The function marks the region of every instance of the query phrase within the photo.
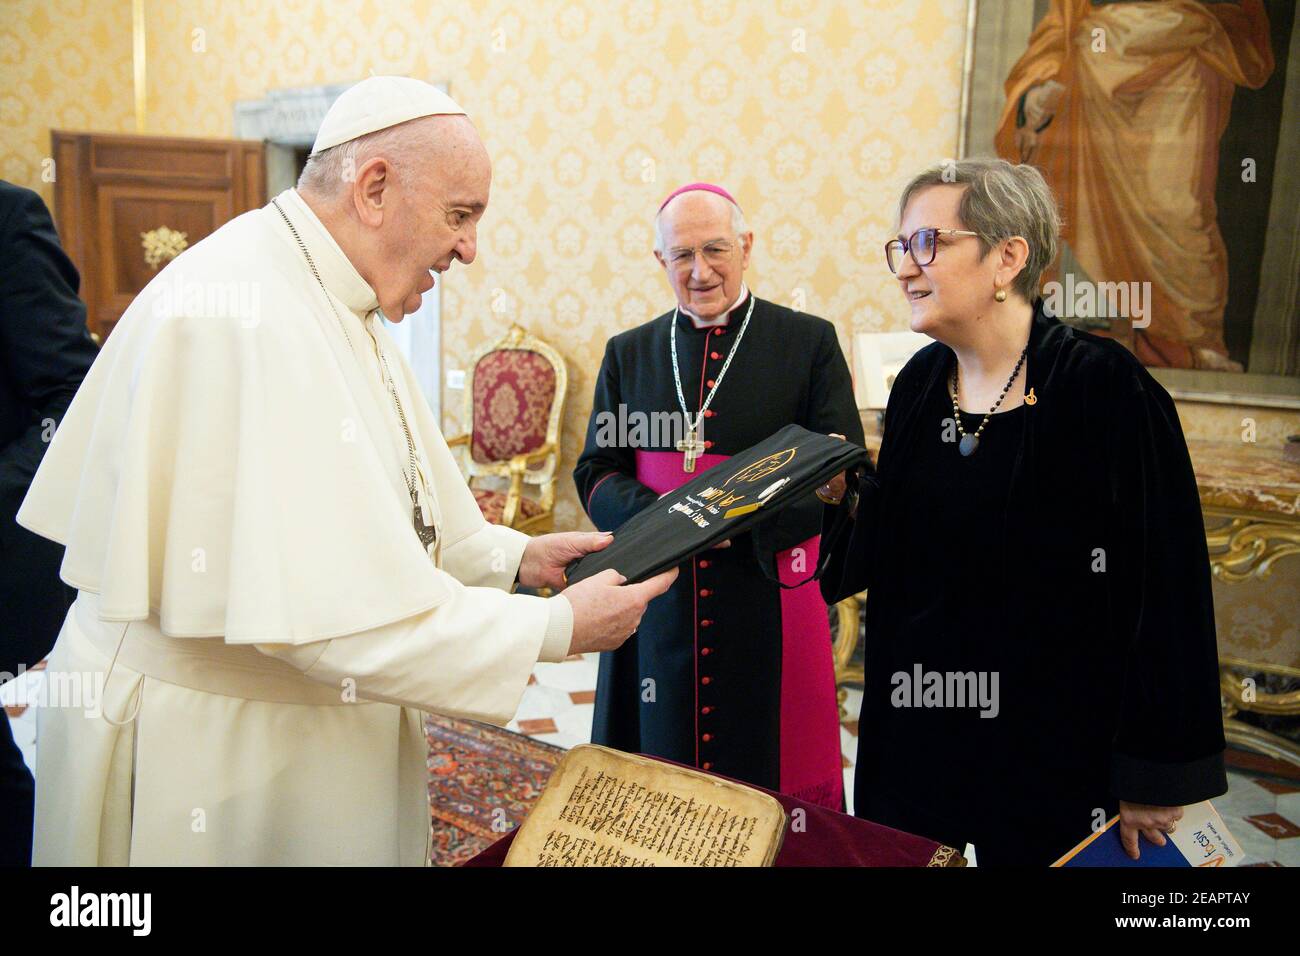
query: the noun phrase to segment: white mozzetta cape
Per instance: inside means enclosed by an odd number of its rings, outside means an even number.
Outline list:
[[[509,594],[528,537],[485,523],[408,368],[377,318],[375,296],[307,205],[292,189],[276,197],[310,251],[338,313],[337,317],[274,205],[242,215],[176,258],[141,294],[121,319],[59,427],[17,518],[22,525],[67,546],[61,577],[82,592],[64,625],[48,670],[104,674],[103,714],[61,706],[39,709],[36,860],[42,864],[145,863],[421,863],[429,832],[427,752],[417,708],[503,723],[513,715],[535,661],[564,658],[573,622],[567,599]],[[406,439],[380,374],[379,350],[386,356],[414,436],[438,543],[431,557],[415,535],[405,479]],[[193,827],[197,807],[211,812],[201,833]]]
[[[372,292],[317,223],[301,230],[328,285],[363,363],[358,362],[298,249],[273,206],[243,215],[172,261],[129,307],[72,403],[18,516],[19,524],[68,546],[61,576],[73,587],[101,594],[101,616],[109,620],[141,620],[156,611],[164,634],[187,637],[223,637],[228,643],[308,642],[357,632],[405,618],[449,599],[451,582],[425,555],[414,532],[402,471],[407,449],[395,412],[380,383],[370,334],[356,315],[377,306]],[[405,363],[376,318],[367,323],[389,359],[435,495],[432,501],[442,558],[487,528]],[[515,569],[485,565],[469,578],[510,584]],[[278,200],[298,220],[312,214],[292,190]]]

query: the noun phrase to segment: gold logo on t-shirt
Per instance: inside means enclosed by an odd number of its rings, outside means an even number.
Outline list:
[[[764,479],[787,465],[795,456],[797,448],[791,448],[769,455],[745,467],[735,474],[724,483],[724,487],[734,482],[750,483]]]

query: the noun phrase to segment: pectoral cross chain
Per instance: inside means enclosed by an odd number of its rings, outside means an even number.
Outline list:
[[[744,336],[754,310],[755,297],[749,294],[749,305],[735,341],[728,354],[697,414],[693,420],[688,410],[682,388],[676,345],[676,338],[679,310],[675,309],[670,328],[670,349],[676,396],[688,429],[686,437],[675,444],[676,449],[684,454],[683,471],[689,473],[694,472],[696,460],[705,450],[707,444],[699,438],[699,429]]]

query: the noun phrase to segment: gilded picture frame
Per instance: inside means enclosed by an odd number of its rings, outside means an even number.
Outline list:
[[[1300,20],[1292,0],[968,0],[958,153],[1030,162],[1044,172],[1063,210],[1063,250],[1044,288],[1065,304],[1063,320],[1124,342],[1177,399],[1300,409],[1300,50]],[[1146,306],[1130,310],[1113,294],[1116,286]]]

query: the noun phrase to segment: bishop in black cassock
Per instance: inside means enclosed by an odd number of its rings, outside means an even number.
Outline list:
[[[668,758],[839,809],[843,807],[842,763],[827,607],[814,580],[787,590],[777,584],[807,581],[817,566],[821,503],[811,494],[805,504],[792,506],[756,531],[690,560],[671,589],[649,605],[636,636],[600,660],[592,742]],[[677,308],[609,340],[599,374],[584,451],[574,470],[583,507],[597,528],[613,531],[663,493],[792,423],[861,443],[863,435],[846,362],[831,322],[752,297],[741,282],[738,300],[709,323]],[[749,323],[703,420],[703,450],[692,473],[684,470],[685,456],[665,429],[627,432],[626,441],[609,441],[610,422],[634,421],[634,413],[681,413],[672,364],[670,332],[674,323],[681,388],[691,417],[704,405],[753,305]],[[695,276],[709,271],[696,264]]]

